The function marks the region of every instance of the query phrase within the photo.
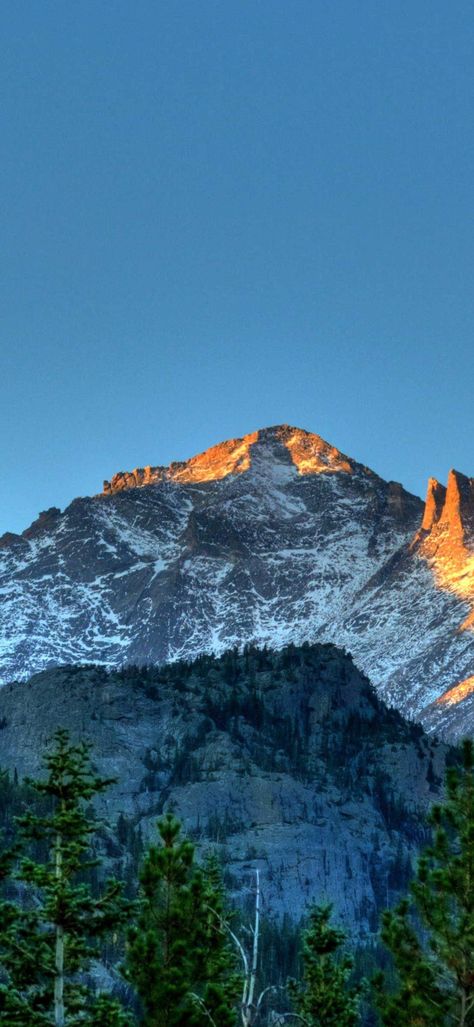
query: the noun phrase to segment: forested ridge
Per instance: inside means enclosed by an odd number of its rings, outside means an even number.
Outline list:
[[[474,756],[472,743],[465,742],[461,759],[447,769],[445,800],[432,808],[428,821],[431,837],[421,853],[406,896],[382,917],[380,940],[386,951],[385,966],[377,970],[377,955],[365,959],[369,976],[362,977],[342,926],[333,923],[331,905],[313,902],[303,923],[279,934],[291,950],[292,974],[285,977],[269,957],[272,939],[262,915],[261,875],[258,865],[250,869],[247,909],[234,908],[220,860],[211,852],[198,862],[195,844],[184,836],[179,822],[170,811],[158,820],[156,834],[139,859],[133,888],[111,874],[95,843],[101,829],[90,802],[113,783],[95,773],[86,743],[72,744],[66,731],[58,730],[44,758],[44,777],[21,783],[1,777],[3,845],[0,855],[0,1022],[9,1027],[86,1024],[90,1027],[203,1027],[208,1023],[230,1027],[299,1022],[311,1027],[351,1027],[373,1023],[395,1027],[458,1024],[463,1027],[474,1024],[474,907],[471,888],[474,863]]]
[[[287,647],[278,653],[254,648],[161,667],[128,667],[110,673],[95,666],[65,667],[38,675],[30,684],[10,684],[0,694],[0,737],[7,766],[1,777],[0,810],[5,849],[15,851],[19,817],[51,815],[51,797],[24,780],[25,769],[36,781],[42,774],[38,759],[40,738],[43,754],[50,752],[58,720],[73,751],[89,741],[92,774],[108,784],[84,800],[93,829],[87,837],[88,857],[78,876],[97,902],[111,877],[118,881],[126,915],[95,941],[97,950],[89,966],[80,972],[90,998],[97,991],[120,1005],[119,1013],[139,1023],[194,1023],[188,1008],[184,1020],[144,1019],[143,998],[125,957],[137,924],[143,921],[143,874],[165,844],[162,831],[179,826],[176,845],[190,845],[192,874],[185,887],[197,887],[193,874],[204,875],[198,889],[210,887],[205,874],[210,872],[223,909],[218,931],[225,930],[237,976],[244,972],[239,942],[251,964],[257,877],[259,898],[258,988],[263,997],[247,1023],[270,1023],[273,1015],[306,1017],[308,1023],[331,1024],[333,1020],[308,1020],[300,987],[287,982],[305,979],[305,931],[330,937],[338,974],[342,972],[358,1019],[346,1022],[375,1023],[375,1005],[365,992],[357,997],[352,989],[381,969],[393,976],[389,955],[380,938],[381,913],[405,895],[421,850],[429,842],[428,808],[440,798],[446,770],[459,757],[384,705],[348,657],[330,645]],[[24,902],[26,886],[18,881],[18,855],[5,872],[4,900]],[[48,837],[35,828],[28,838],[29,858],[47,862],[51,848]],[[88,997],[84,1011],[64,1023],[94,1023]],[[232,1007],[232,1015],[242,1022],[242,993]],[[161,949],[159,939],[154,957],[158,974]],[[107,1025],[105,997],[98,1008]],[[29,889],[40,886],[42,870],[37,881],[28,881]],[[19,697],[26,703],[19,713]]]

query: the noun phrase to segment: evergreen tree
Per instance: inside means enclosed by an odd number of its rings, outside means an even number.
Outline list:
[[[180,838],[180,823],[172,816],[167,814],[158,824],[161,844],[150,846],[140,873],[141,896],[139,912],[136,924],[131,931],[124,973],[136,990],[142,1005],[144,1027],[208,1027],[213,1024],[223,1027],[234,1027],[236,1018],[235,1005],[240,983],[235,971],[235,961],[226,926],[224,893],[215,861],[200,869],[194,865],[194,846],[189,840]]]
[[[354,1027],[359,1021],[360,988],[349,986],[348,982],[353,966],[353,962],[350,956],[339,952],[345,940],[344,932],[330,924],[331,905],[314,907],[310,913],[309,926],[303,936],[303,974],[301,982],[289,981],[288,989],[294,1010],[300,1020],[308,1027]]]
[[[463,747],[463,760],[461,768],[449,768],[447,772],[445,803],[433,808],[430,817],[434,837],[420,859],[415,878],[410,887],[410,895],[396,909],[383,914],[382,940],[392,954],[396,978],[395,987],[390,989],[390,984],[381,974],[374,982],[375,999],[382,1024],[392,1027],[449,1027],[474,1027],[474,754],[472,742],[466,741]]]
[[[67,732],[59,730],[54,737],[54,747],[45,759],[47,777],[44,781],[29,782],[46,811],[32,811],[18,819],[22,852],[12,873],[17,882],[18,901],[4,899],[1,909],[2,921],[0,932],[0,1024],[33,1027],[53,1024],[57,1027],[72,1027],[78,1023],[98,1027],[119,1027],[127,1022],[118,1004],[106,997],[94,1000],[77,978],[99,954],[99,940],[125,923],[129,905],[123,898],[120,884],[113,880],[107,882],[100,898],[95,898],[87,881],[87,873],[100,862],[91,856],[91,842],[98,825],[87,804],[110,783],[93,774],[87,745],[71,745]],[[1,860],[7,874],[17,853],[9,853]]]
[[[95,1000],[87,1019],[79,1021],[88,1027],[131,1027],[132,1021],[131,1016],[122,1009],[119,1003],[107,995],[99,995]]]
[[[241,980],[236,969],[236,952],[230,942],[229,927],[232,917],[227,905],[227,899],[223,883],[221,867],[215,855],[209,855],[199,875],[198,888],[203,909],[201,925],[204,959],[201,964],[202,996],[203,1006],[208,1012],[213,1021],[223,1027],[233,1027],[236,1018],[235,1014],[236,1000],[241,990]]]

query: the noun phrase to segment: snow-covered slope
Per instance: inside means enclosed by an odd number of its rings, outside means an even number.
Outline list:
[[[472,482],[454,473],[446,489],[431,482],[426,506],[396,483],[386,482],[315,435],[287,426],[277,426],[220,445],[189,461],[117,474],[99,496],[75,500],[62,514],[55,509],[46,512],[21,536],[5,535],[0,548],[1,630],[1,679],[21,678],[54,664],[92,662],[110,665],[163,661],[253,641],[275,647],[289,641],[332,641],[349,649],[384,697],[412,716],[474,672],[474,639],[470,617],[474,604],[474,552],[470,550]]]

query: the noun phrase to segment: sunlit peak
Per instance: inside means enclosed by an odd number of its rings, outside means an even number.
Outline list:
[[[261,457],[267,462],[292,464],[299,475],[342,473],[351,473],[355,466],[351,460],[319,436],[288,425],[279,425],[253,432],[240,438],[227,440],[186,461],[170,463],[169,467],[157,466],[148,466],[128,472],[119,472],[109,481],[104,482],[104,493],[108,494],[127,489],[141,487],[164,481],[173,481],[185,484],[220,480],[230,475],[244,473],[254,465],[257,451],[261,467]]]

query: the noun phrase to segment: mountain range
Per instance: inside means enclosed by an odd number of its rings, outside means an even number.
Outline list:
[[[93,663],[114,669],[127,664],[161,664],[251,644],[277,649],[289,643],[333,643],[351,653],[357,667],[370,678],[379,696],[407,716],[421,720],[428,730],[453,739],[474,730],[474,480],[451,470],[446,487],[431,478],[425,503],[395,482],[388,482],[312,433],[283,424],[222,443],[187,461],[115,474],[98,495],[74,500],[63,512],[51,507],[20,535],[8,533],[0,539],[0,680],[22,679],[60,664]]]

